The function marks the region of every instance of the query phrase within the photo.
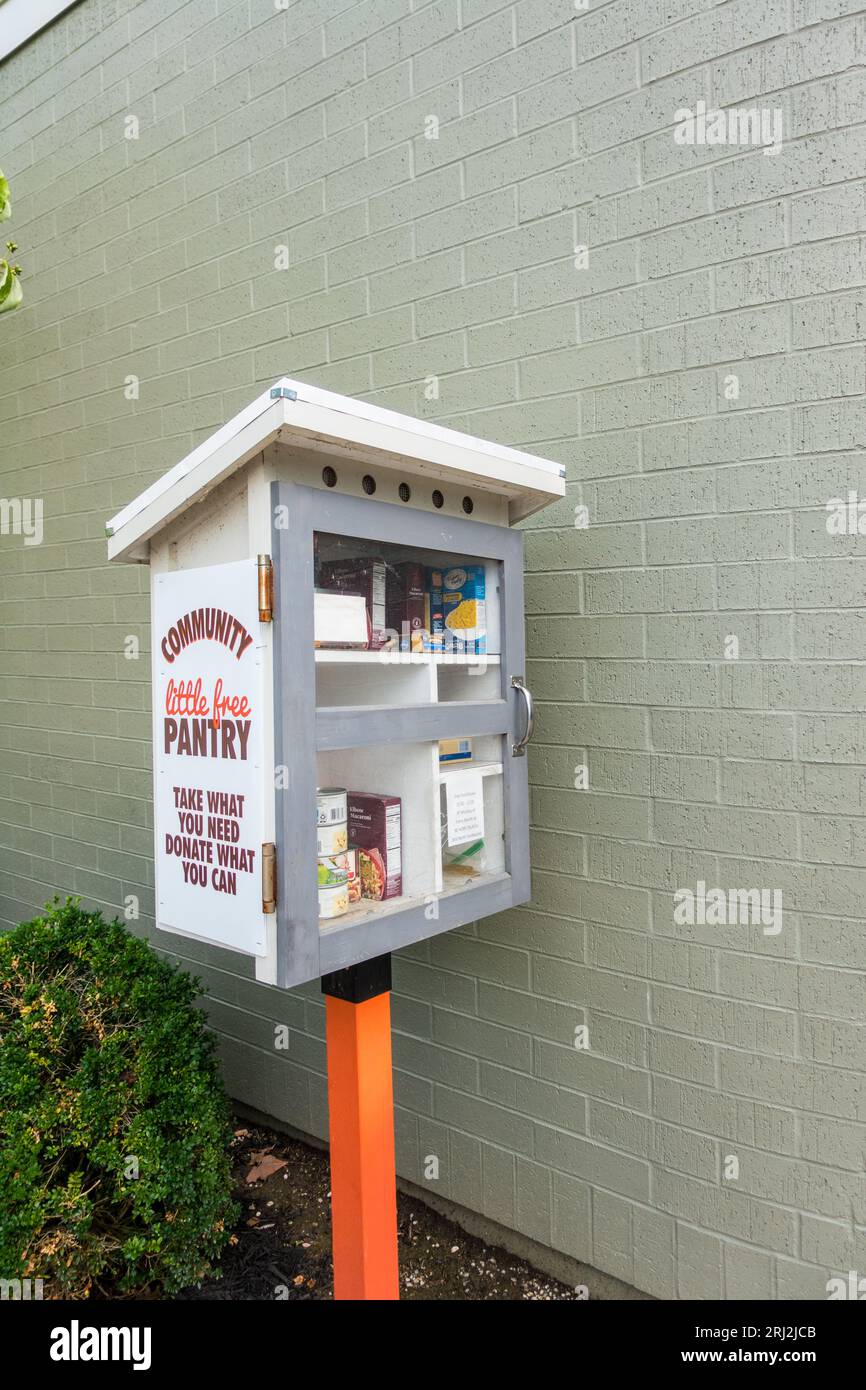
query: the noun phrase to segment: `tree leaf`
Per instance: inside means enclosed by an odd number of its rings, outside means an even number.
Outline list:
[[[19,277],[13,273],[12,268],[6,260],[0,258],[0,313],[7,312],[19,306],[23,298],[23,293]]]
[[[249,1171],[246,1178],[247,1185],[268,1177],[287,1164],[287,1160],[277,1158],[272,1155],[266,1155],[253,1167]]]
[[[8,219],[11,215],[11,196],[10,187],[1,170],[0,171],[0,222]]]

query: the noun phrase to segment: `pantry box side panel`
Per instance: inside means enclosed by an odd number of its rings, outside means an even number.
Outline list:
[[[261,491],[262,460],[255,460],[239,475],[233,475],[171,522],[150,541],[151,596],[155,579],[163,574],[232,563],[259,553],[254,547],[254,502]],[[275,951],[273,918],[267,920],[267,955],[256,958],[180,931],[167,932],[156,928],[157,944],[198,966],[205,964],[246,977],[254,976],[268,983],[275,982]],[[264,810],[264,840],[274,840],[272,648],[268,639],[263,650],[264,728],[266,732],[261,793]],[[155,904],[159,903],[159,855],[155,856]],[[270,637],[267,627],[262,629],[265,636]],[[154,798],[156,792],[154,768]]]

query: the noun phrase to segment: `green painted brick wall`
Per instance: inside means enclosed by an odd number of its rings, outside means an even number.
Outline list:
[[[145,931],[152,906],[146,571],[105,567],[104,520],[283,372],[559,459],[568,467],[568,500],[534,519],[527,534],[530,673],[541,707],[531,763],[535,885],[532,905],[399,955],[395,1007],[400,1172],[423,1185],[426,1156],[440,1158],[437,1192],[664,1298],[823,1298],[829,1273],[866,1268],[864,1009],[866,540],[827,534],[826,499],[864,491],[865,13],[856,0],[607,0],[363,0],[190,0],[85,0],[0,66],[0,161],[12,180],[26,307],[0,321],[2,496],[44,499],[44,543],[1,536],[0,917],[15,923],[55,892],[76,892],[114,912],[137,897]],[[229,953],[180,946],[206,980],[230,1089],[249,1103],[318,1136],[325,1133],[323,1011],[315,988],[283,994],[256,985]],[[778,151],[675,143],[674,113],[698,102],[781,111],[785,138]],[[697,883],[781,891],[783,929],[676,925],[673,894]],[[290,1024],[290,1051],[274,1050],[276,1023]],[[128,636],[142,638],[142,659],[125,659]],[[290,270],[273,269],[278,245],[289,246]],[[573,1047],[579,1024],[589,1025],[589,1050]]]

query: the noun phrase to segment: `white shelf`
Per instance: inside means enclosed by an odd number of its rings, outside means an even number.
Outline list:
[[[477,772],[483,777],[501,775],[503,770],[502,762],[475,762],[471,759],[466,761],[447,763],[440,763],[440,768],[437,780],[441,783],[445,777],[462,772]]]
[[[487,883],[501,880],[505,876],[503,872],[483,873],[465,866],[449,865],[443,869],[443,887],[441,893],[414,897],[406,895],[380,901],[365,899],[351,906],[347,912],[335,918],[319,918],[319,928],[322,933],[355,925],[363,922],[376,920],[402,910],[428,904],[431,896],[444,897]]]
[[[499,654],[471,654],[426,652],[422,653],[356,650],[315,649],[315,664],[339,664],[397,666],[412,666],[463,667],[482,665],[500,665]]]

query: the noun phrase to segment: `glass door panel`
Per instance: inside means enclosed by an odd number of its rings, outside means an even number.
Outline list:
[[[324,974],[525,901],[529,893],[527,764],[519,748],[530,706],[514,684],[524,676],[522,537],[509,529],[288,483],[275,483],[274,526],[275,604],[275,697],[280,710],[275,763],[285,766],[286,795],[278,806],[278,959],[282,983],[311,976],[313,960]],[[329,809],[324,838],[319,833],[320,802],[342,798],[343,817]]]
[[[454,699],[498,698],[501,643],[499,561],[462,554],[455,548],[446,552],[410,544],[317,531],[314,535],[314,632],[317,705],[407,704]]]

